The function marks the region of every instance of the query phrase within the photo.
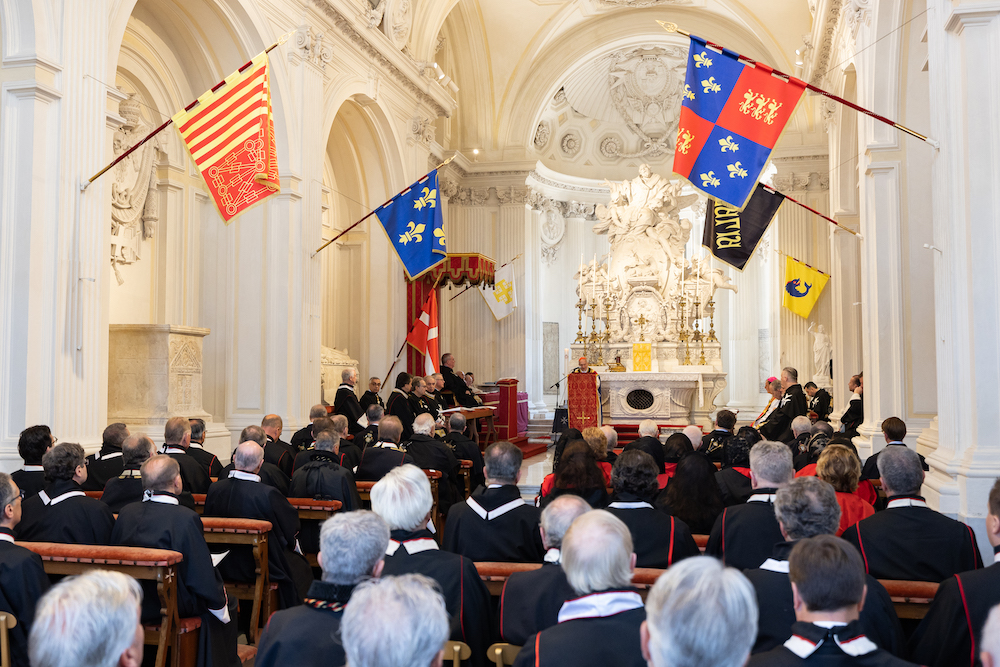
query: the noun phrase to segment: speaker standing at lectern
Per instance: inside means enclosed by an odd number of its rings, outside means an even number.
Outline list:
[[[567,387],[569,422],[570,428],[584,429],[593,426],[601,426],[600,376],[594,371],[589,368],[586,357],[580,357],[578,361],[579,365],[567,376]]]

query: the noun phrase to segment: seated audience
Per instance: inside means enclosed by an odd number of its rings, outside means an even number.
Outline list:
[[[924,473],[917,453],[905,447],[892,446],[882,451],[878,463],[882,487],[888,498],[887,509],[861,521],[845,530],[842,537],[857,548],[863,556],[866,571],[877,578],[940,582],[960,572],[984,567],[972,528],[930,509],[920,494]]]
[[[604,477],[606,485],[610,485],[610,479],[613,462],[609,460],[609,445],[607,437],[602,429],[598,427],[588,427],[582,431],[582,435],[583,439],[593,452]]]
[[[554,475],[550,491],[546,493],[544,479],[542,487],[542,496],[540,506],[544,508],[550,500],[565,494],[579,495],[593,507],[605,507],[608,502],[607,483],[594,452],[585,441],[580,440],[569,444],[563,453],[558,471]]]
[[[412,574],[370,580],[359,585],[351,597],[340,624],[340,633],[348,664],[352,667],[441,667],[444,651],[443,645],[447,641],[449,632],[448,616],[442,596],[431,579],[421,575]]]
[[[742,427],[736,436],[727,440],[723,448],[723,459],[722,468],[716,473],[716,480],[726,507],[742,504],[753,494],[753,489],[750,479],[749,454],[753,446],[761,440],[759,433],[750,427]]]
[[[50,585],[40,556],[14,542],[14,530],[21,517],[22,492],[8,474],[0,473],[0,610],[14,615],[18,624],[9,631],[10,656],[13,667],[29,667],[28,652],[28,634],[32,625],[38,600]]]
[[[771,650],[785,642],[792,634],[792,626],[796,621],[792,590],[788,575],[788,556],[797,541],[819,535],[832,535],[837,528],[840,512],[835,493],[830,485],[814,477],[805,477],[793,481],[786,487],[778,490],[775,505],[775,512],[784,541],[776,544],[770,558],[757,569],[749,569],[744,573],[754,586],[760,611],[758,634],[753,653]],[[867,597],[860,618],[862,629],[872,641],[894,654],[902,653],[902,630],[891,600],[883,586],[873,577],[866,575]]]
[[[268,537],[268,564],[271,583],[277,584],[280,609],[299,605],[313,580],[311,568],[303,557],[294,551],[300,524],[297,512],[277,489],[262,483],[258,473],[263,462],[263,448],[255,442],[249,441],[239,445],[234,453],[235,470],[229,472],[228,476],[213,483],[207,495],[204,511],[204,516],[265,520],[271,522],[272,529]],[[252,582],[256,579],[255,566],[250,547],[234,547],[218,566],[225,581]]]
[[[240,663],[236,653],[237,633],[231,614],[235,614],[235,599],[230,607],[221,575],[213,564],[211,554],[205,540],[201,518],[191,509],[179,506],[178,497],[182,490],[179,465],[174,458],[158,454],[146,460],[141,467],[142,483],[145,491],[142,501],[128,505],[119,514],[111,539],[111,545],[172,550],[181,553],[184,558],[178,566],[177,589],[177,607],[180,618],[201,617],[201,625],[198,641],[198,667],[225,666],[239,667]],[[143,622],[159,622],[161,610],[155,582],[144,582]]]
[[[889,417],[883,421],[881,426],[886,445],[880,452],[876,452],[865,461],[860,480],[879,479],[878,459],[881,453],[895,447],[907,447],[903,440],[906,436],[907,431],[905,423],[897,417]],[[924,471],[930,470],[923,455],[918,454],[921,466]]]
[[[638,428],[639,437],[626,445],[622,451],[626,451],[637,449],[644,451],[652,457],[657,466],[659,473],[657,474],[662,474],[666,472],[663,446],[659,439],[659,428],[654,420],[647,419],[640,422]]]
[[[295,449],[289,444],[280,439],[283,428],[283,422],[280,416],[275,414],[267,414],[262,420],[261,427],[266,437],[266,444],[264,445],[265,461],[276,466],[287,476],[291,477],[295,453]]]
[[[521,473],[522,451],[510,442],[501,441],[487,448],[484,456],[486,487],[471,495],[465,502],[453,505],[447,516],[442,545],[444,549],[465,556],[473,561],[530,562],[541,562],[544,554],[538,530],[540,510],[525,503],[517,486]]]
[[[647,618],[640,630],[640,649],[650,667],[743,667],[747,661],[756,631],[758,611],[752,588],[740,571],[726,567],[713,557],[699,556],[681,562],[661,575],[650,591],[646,603]]]
[[[801,415],[794,418],[791,423],[791,431],[792,439],[787,442],[793,453],[793,457],[799,454],[807,451],[807,444],[811,436],[812,422],[807,416]]]
[[[217,456],[203,448],[206,438],[206,424],[204,420],[199,418],[190,418],[191,436],[190,445],[187,450],[187,453],[200,463],[210,478],[219,478],[222,474],[223,467]]]
[[[774,514],[773,505],[777,490],[786,486],[793,480],[792,456],[789,448],[781,442],[763,441],[753,446],[750,452],[751,483],[754,491],[745,504],[725,508],[714,524],[705,553],[721,558],[725,564],[742,569],[757,567],[766,560],[771,553],[775,544],[783,540]]]
[[[443,473],[438,485],[438,499],[440,511],[446,515],[449,508],[464,497],[464,484],[460,483],[458,459],[450,447],[433,437],[435,422],[433,416],[429,413],[425,412],[417,415],[413,424],[413,436],[401,447],[413,460],[414,465],[425,470],[436,470]]]
[[[122,453],[122,443],[130,434],[127,426],[123,423],[114,423],[105,428],[102,437],[102,446],[100,452],[87,457],[88,477],[82,486],[85,491],[103,491],[107,481],[119,475],[124,468]]]
[[[720,410],[716,417],[716,428],[702,437],[696,451],[706,454],[712,462],[723,462],[723,448],[726,441],[734,435],[733,430],[736,424],[737,418],[736,414],[728,410]]]
[[[608,505],[607,510],[622,521],[629,528],[637,560],[636,567],[666,568],[683,559],[700,553],[688,527],[682,520],[655,509],[651,503],[658,492],[656,467],[652,457],[640,450],[632,450],[621,455],[616,462],[611,475],[615,501]]]
[[[490,613],[490,594],[471,560],[460,555],[439,550],[438,545],[428,528],[433,502],[429,481],[423,471],[415,466],[405,464],[390,471],[371,489],[372,508],[390,527],[390,541],[386,552],[384,574],[388,576],[415,573],[427,576],[437,582],[444,597],[447,610],[452,620],[451,639],[467,642],[472,649],[471,664],[481,666],[487,664],[486,653],[491,632]]]
[[[18,441],[18,453],[25,463],[22,469],[11,473],[12,479],[25,494],[25,499],[31,498],[45,488],[46,482],[42,462],[43,455],[54,445],[56,441],[48,426],[40,425],[30,427],[21,432]]]
[[[339,461],[340,465],[353,471],[357,468],[360,462],[362,452],[360,448],[352,442],[349,436],[349,424],[347,418],[343,415],[333,415],[330,420],[332,425],[332,430],[340,437],[339,451],[340,457]]]
[[[378,429],[379,423],[384,415],[384,409],[381,405],[373,403],[367,407],[365,414],[368,424],[364,429],[355,434],[353,442],[361,451],[378,441]]]
[[[258,473],[261,482],[276,489],[284,496],[288,495],[290,482],[289,477],[275,465],[264,461]],[[242,430],[239,444],[246,442],[253,442],[257,444],[263,449],[266,444],[266,435],[261,426],[249,425]],[[223,479],[229,476],[230,472],[236,469],[234,461],[231,461],[223,470],[219,479]]]
[[[693,452],[694,450],[687,435],[683,433],[674,433],[669,436],[663,444],[665,473],[668,477],[672,477],[680,460],[685,456]]]
[[[312,583],[302,605],[275,613],[269,620],[262,634],[254,662],[255,667],[277,667],[321,665],[342,667],[347,661],[340,635],[340,628],[349,601],[355,588],[363,582],[381,576],[390,531],[383,521],[371,511],[361,511],[336,514],[321,525],[319,559],[323,578]]]
[[[846,529],[861,520],[867,518],[875,513],[874,507],[855,493],[858,487],[861,468],[860,460],[850,449],[842,445],[830,445],[824,449],[817,462],[816,473],[819,478],[828,483],[834,488],[841,513],[840,523],[835,536],[841,536]]]
[[[600,429],[604,435],[607,441],[606,450],[607,454],[606,461],[612,466],[617,458],[617,454],[614,450],[618,447],[618,432],[611,426],[605,425],[600,427]]]
[[[1000,666],[1000,605],[996,605],[990,612],[982,632],[983,639],[982,646],[979,656],[983,667],[996,667]]]
[[[558,614],[564,602],[576,597],[576,593],[569,584],[561,564],[561,546],[564,535],[576,518],[592,509],[582,498],[572,495],[565,495],[553,500],[541,513],[540,535],[546,551],[542,567],[535,570],[512,573],[505,583],[500,596],[501,613],[499,630],[502,640],[522,647],[530,636],[558,623]]]
[[[339,437],[330,430],[318,433],[312,450],[307,450],[311,455],[310,461],[297,469],[292,478],[290,486],[289,497],[322,500],[336,500],[342,503],[341,512],[347,512],[359,509],[361,505],[353,473],[338,463],[339,457],[338,450],[340,442]],[[299,537],[299,543],[304,553],[315,554],[320,550],[320,521],[311,519],[302,521]]]
[[[842,540],[831,535],[826,534],[798,541],[790,552],[788,570],[796,621],[791,627],[791,635],[783,645],[751,657],[749,667],[780,667],[805,664],[828,666],[853,665],[877,667],[906,667],[912,664],[895,657],[866,635],[864,623],[858,619],[868,605],[865,598],[873,593],[867,589],[862,560],[857,551]]]
[[[467,421],[463,414],[457,413],[452,413],[446,422],[448,431],[443,440],[453,451],[459,460],[467,460],[473,462],[470,471],[470,491],[475,491],[484,484],[485,480],[483,472],[484,463],[482,454],[477,443],[466,437],[465,432]]]
[[[326,407],[322,404],[316,404],[310,408],[309,415],[310,423],[295,433],[292,437],[290,443],[293,449],[297,452],[307,449],[311,446],[315,438],[317,431],[313,428],[315,423],[318,419],[328,418],[328,412]]]
[[[94,570],[82,575],[69,577],[52,587],[39,601],[29,640],[29,656],[32,667],[66,667],[72,666],[101,667],[138,667],[143,663],[144,647],[144,631],[140,621],[141,589],[136,581],[125,574],[102,570]]]
[[[832,426],[828,422],[818,421],[810,427],[809,436],[804,448],[794,455],[793,462],[797,475],[815,475],[815,466],[822,451],[829,443],[834,434]]]
[[[552,474],[557,471],[562,454],[569,443],[583,439],[581,431],[574,428],[568,428],[560,433],[553,450],[553,457]]]
[[[978,647],[984,646],[986,633],[983,627],[991,610],[1000,602],[1000,564],[995,562],[986,568],[959,573],[942,582],[925,617],[910,639],[910,656],[915,662],[930,667],[944,667],[974,662]],[[1000,553],[1000,479],[997,479],[989,493],[987,518],[985,523],[986,535],[995,554]],[[994,632],[1000,633],[1000,628],[994,628]],[[995,658],[1000,659],[1000,654],[995,654]]]
[[[22,517],[16,531],[18,540],[25,541],[102,545],[108,544],[114,524],[113,512],[102,501],[86,496],[81,485],[87,478],[86,454],[80,445],[73,443],[60,443],[51,448],[43,457],[43,466],[48,485],[39,494],[22,502]]]
[[[403,429],[398,417],[388,416],[382,419],[379,425],[379,441],[368,447],[362,452],[361,459],[356,471],[356,479],[366,481],[378,481],[390,470],[398,466],[408,464],[414,464],[413,457],[398,447]]]
[[[528,638],[514,662],[515,667],[574,665],[580,667],[611,665],[643,667],[645,663],[640,651],[640,628],[646,617],[642,599],[631,583],[636,561],[628,528],[618,519],[605,510],[584,513],[573,522],[563,539],[562,548],[562,563],[568,580],[578,597],[564,602],[558,615],[558,623]]]
[[[385,411],[399,420],[403,429],[401,437],[404,441],[409,439],[412,434],[412,425],[414,417],[409,398],[409,393],[412,388],[412,376],[405,372],[401,372],[396,377],[395,386],[386,403]]]
[[[703,452],[695,452],[681,459],[668,485],[658,496],[654,504],[661,510],[683,521],[693,534],[708,535],[724,507],[721,492],[715,478],[717,471],[715,466]]]
[[[185,491],[194,494],[207,493],[211,481],[204,467],[192,456],[186,453],[190,446],[191,432],[190,421],[183,417],[171,417],[166,423],[164,429],[164,444],[161,451],[175,459],[179,464]]]
[[[112,512],[117,514],[128,504],[141,501],[143,497],[143,484],[141,478],[141,465],[148,459],[156,453],[154,442],[143,433],[137,433],[129,436],[123,443],[122,448],[124,469],[120,475],[107,482],[100,500],[110,508]],[[178,498],[181,505],[193,510],[195,509],[194,499],[190,493],[182,491]]]

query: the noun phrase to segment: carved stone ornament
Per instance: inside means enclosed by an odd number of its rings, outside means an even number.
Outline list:
[[[432,120],[427,118],[415,117],[410,120],[410,132],[412,137],[417,141],[425,145],[429,145],[435,138],[436,129]]]
[[[382,31],[396,48],[402,50],[407,44],[411,31],[413,15],[411,0],[382,0],[386,7],[382,21]]]
[[[619,137],[612,135],[604,138],[601,142],[599,148],[603,157],[610,159],[616,158],[620,156],[624,150],[624,144]]]
[[[156,144],[152,141],[145,144],[118,164],[113,171],[114,179],[111,186],[111,261],[118,285],[125,283],[117,267],[133,263],[141,258],[142,241],[154,235],[158,218],[155,164]],[[139,102],[131,92],[119,105],[119,114],[126,120],[113,137],[113,150],[116,157],[132,147],[148,133],[149,129],[141,117]]]
[[[560,142],[561,152],[568,157],[573,157],[582,149],[582,140],[580,134],[575,131],[570,131],[564,134]]]
[[[658,156],[672,149],[675,140],[687,58],[686,50],[679,47],[644,47],[613,53],[608,67],[608,86],[614,106],[630,130],[640,138],[640,150],[631,154],[624,154],[620,148],[616,154],[622,157]]]
[[[529,193],[530,191],[524,187],[511,186],[507,188],[496,188],[496,194],[501,205],[510,204],[518,204],[523,205],[528,203]]]
[[[325,42],[323,34],[314,32],[310,26],[301,26],[295,34],[295,46],[302,60],[308,62],[322,70],[332,60],[333,52],[332,45]]]
[[[664,5],[689,5],[696,4],[694,0],[599,0],[599,5],[607,7],[617,7],[640,8]]]
[[[363,0],[365,7],[366,19],[367,17],[370,29],[378,28],[382,22],[384,13],[386,6],[386,0]]]
[[[548,121],[542,121],[537,126],[533,141],[535,148],[540,151],[544,149],[548,144],[551,133],[551,128]]]

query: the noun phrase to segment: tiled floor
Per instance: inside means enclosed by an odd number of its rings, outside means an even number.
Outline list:
[[[522,461],[521,473],[521,477],[519,485],[523,497],[527,500],[533,501],[537,495],[542,481],[552,470],[552,449],[547,452],[531,457]]]

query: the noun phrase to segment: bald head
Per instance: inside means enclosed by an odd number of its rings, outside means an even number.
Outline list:
[[[143,489],[152,492],[163,492],[176,494],[180,493],[182,486],[179,463],[173,458],[166,455],[154,455],[147,459],[140,468]]]
[[[309,418],[311,422],[317,419],[326,417],[328,413],[326,408],[323,404],[318,404],[310,407]]]
[[[435,423],[431,414],[427,413],[422,413],[415,418],[412,427],[414,433],[430,436],[433,432]]]
[[[272,439],[277,440],[280,438],[283,428],[283,423],[281,417],[275,414],[267,414],[262,421],[261,426],[267,436],[271,437]]]
[[[186,449],[190,444],[191,429],[189,419],[185,417],[171,417],[166,423],[164,427],[164,444],[178,446],[182,447]]]
[[[247,441],[240,444],[235,451],[233,461],[236,469],[245,472],[256,474],[259,470],[263,462],[264,452],[263,448],[255,442],[251,441]]]

